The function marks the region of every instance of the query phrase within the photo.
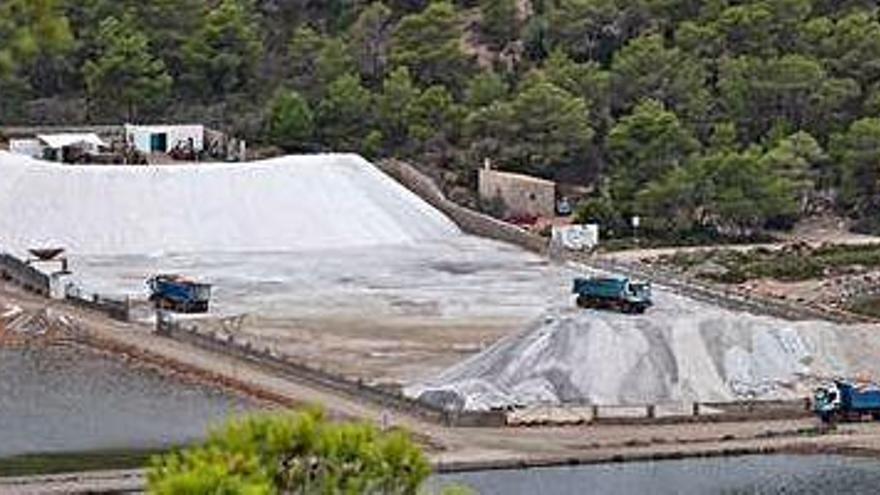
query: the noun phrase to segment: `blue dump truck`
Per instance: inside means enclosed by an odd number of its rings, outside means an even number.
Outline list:
[[[875,420],[880,420],[880,388],[876,385],[855,385],[849,382],[837,380],[830,384],[819,388],[814,392],[813,411],[826,423],[839,420],[848,421],[860,421],[864,415],[869,415]]]
[[[211,294],[211,285],[193,281],[179,275],[163,274],[152,277],[146,282],[151,292],[150,299],[155,305],[157,309],[163,309],[183,313],[206,313],[209,308],[209,302]]]
[[[581,308],[610,309],[627,313],[640,314],[653,304],[651,297],[651,287],[649,283],[636,283],[625,277],[618,277],[601,277],[575,278],[572,291],[577,297],[576,302]]]

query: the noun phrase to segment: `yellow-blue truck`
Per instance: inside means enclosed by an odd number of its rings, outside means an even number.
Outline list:
[[[608,309],[619,311],[626,313],[639,314],[643,313],[652,306],[651,287],[649,283],[643,282],[632,282],[628,277],[612,276],[604,277],[580,277],[574,279],[572,291],[576,296],[577,305],[583,308]]]

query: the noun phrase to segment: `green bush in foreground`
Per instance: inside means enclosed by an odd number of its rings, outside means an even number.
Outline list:
[[[305,494],[415,494],[430,473],[430,468],[420,449],[402,432],[381,432],[371,425],[356,423],[331,423],[318,411],[295,413],[258,415],[230,422],[224,427],[214,430],[202,445],[154,458],[148,477],[148,492],[154,494],[246,494],[250,495],[286,493]]]

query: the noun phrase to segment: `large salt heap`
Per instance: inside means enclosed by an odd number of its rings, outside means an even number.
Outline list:
[[[120,254],[154,254],[166,252],[222,252],[323,250],[344,247],[413,244],[456,235],[459,229],[443,215],[356,155],[344,154],[284,157],[250,164],[216,164],[173,166],[73,166],[48,163],[0,150],[0,248],[20,252],[32,247],[63,246],[73,253],[95,255]]]
[[[428,381],[407,387],[406,393],[443,406],[475,410],[533,404],[590,403],[608,405],[632,405],[696,401],[725,401],[743,399],[790,399],[804,396],[814,384],[836,376],[880,378],[880,364],[875,357],[880,349],[880,335],[870,326],[843,326],[825,322],[796,322],[729,311],[657,290],[657,305],[642,317],[601,311],[551,310],[522,333],[508,337]]]

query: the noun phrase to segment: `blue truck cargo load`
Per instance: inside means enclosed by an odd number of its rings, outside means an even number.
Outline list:
[[[211,292],[211,285],[193,281],[179,275],[169,275],[158,275],[148,280],[147,284],[151,292],[150,300],[154,302],[157,308],[186,313],[204,313],[208,311]]]
[[[583,277],[574,279],[572,292],[577,295],[577,303],[579,307],[601,309],[611,309],[629,313],[643,313],[648,307],[652,306],[651,291],[650,284],[633,282],[627,277],[610,276],[612,277]]]
[[[837,420],[860,420],[863,415],[870,415],[876,420],[880,420],[880,387],[874,384],[858,385],[845,381],[839,380],[816,390],[813,403],[813,410],[825,423]]]

